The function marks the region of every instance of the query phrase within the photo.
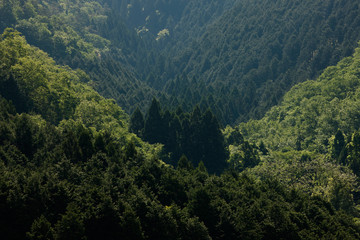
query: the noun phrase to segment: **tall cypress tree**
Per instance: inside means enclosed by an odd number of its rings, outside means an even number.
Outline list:
[[[221,131],[219,122],[210,110],[209,108],[202,116],[201,125],[201,139],[200,141],[202,145],[202,151],[203,159],[201,159],[204,163],[210,173],[220,173],[226,166],[227,150],[226,152],[225,141],[223,135]]]
[[[30,120],[28,116],[24,114],[21,114],[16,123],[15,133],[16,141],[16,145],[20,151],[24,153],[27,157],[31,157],[34,152],[34,143],[33,134],[31,128],[31,124]]]
[[[144,139],[150,143],[161,143],[164,135],[164,129],[162,115],[160,105],[156,98],[153,98],[152,102],[150,107],[146,118],[144,132]]]
[[[143,115],[138,107],[137,107],[133,113],[130,120],[130,131],[134,133],[140,137],[142,137],[143,132],[145,123]]]
[[[335,135],[334,142],[333,144],[331,153],[333,158],[337,160],[339,163],[344,164],[345,164],[345,159],[340,159],[341,152],[344,150],[345,146],[346,145],[344,136],[341,130],[339,128],[336,133]]]
[[[189,153],[187,153],[187,155],[194,165],[198,165],[201,160],[203,160],[204,154],[204,146],[203,142],[201,128],[202,130],[201,121],[202,114],[200,109],[199,106],[196,106],[193,111],[190,118],[190,138],[186,141],[189,141]]]

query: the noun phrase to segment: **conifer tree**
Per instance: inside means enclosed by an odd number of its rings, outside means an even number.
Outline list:
[[[130,131],[134,133],[140,137],[142,136],[144,128],[145,123],[143,115],[138,107],[137,107],[133,113],[130,120]]]
[[[339,163],[343,164],[346,162],[342,162],[345,160],[343,159],[339,159],[340,156],[346,144],[345,143],[345,139],[343,134],[341,130],[339,129],[338,129],[335,135],[334,142],[332,148],[332,152],[331,150],[332,157],[338,161],[339,161]]]
[[[163,122],[161,110],[160,105],[157,99],[153,98],[152,102],[147,115],[145,123],[144,134],[144,139],[150,143],[161,143],[163,138],[164,132]]]
[[[203,159],[201,159],[207,167],[208,171],[211,173],[220,173],[226,166],[226,162],[227,154],[226,150],[224,137],[220,129],[220,126],[217,120],[211,111],[207,110],[202,117],[201,126],[201,142],[203,145],[202,149],[203,153]]]
[[[19,150],[23,152],[26,156],[31,157],[33,153],[33,149],[34,145],[33,140],[33,133],[32,133],[30,121],[28,116],[23,114],[20,117],[16,123],[15,135],[16,137],[16,144]]]

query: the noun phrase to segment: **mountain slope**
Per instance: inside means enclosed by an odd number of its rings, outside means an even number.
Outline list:
[[[343,57],[350,55],[360,37],[359,33],[360,23],[360,10],[359,3],[355,1],[329,0],[325,1],[244,1],[240,2],[211,26],[198,40],[174,59],[175,72],[181,73],[180,78],[185,73],[189,81],[184,80],[180,81],[181,89],[186,89],[177,95],[178,83],[176,78],[168,82],[164,89],[168,94],[178,96],[178,101],[193,104],[199,104],[198,96],[220,116],[225,123],[231,123],[261,117],[270,107],[279,102],[285,92],[295,84],[317,76],[327,66],[334,64]],[[190,92],[184,98],[183,92]]]
[[[237,0],[210,1],[200,0],[195,1],[193,0],[188,1],[183,0],[175,1],[167,0],[163,1],[153,0],[148,1],[140,0],[133,1],[125,0],[120,1],[104,0],[103,2],[107,4],[118,13],[130,28],[135,28],[138,33],[141,37],[150,38],[160,42],[159,47],[168,51],[187,46],[191,41],[200,37],[207,27],[228,10],[231,9]],[[165,35],[161,35],[161,31],[165,29],[167,30]]]
[[[158,93],[139,80],[139,76],[136,72],[136,67],[151,65],[146,60],[145,45],[134,31],[129,30],[118,16],[114,15],[108,7],[100,5],[98,1],[65,1],[67,2],[41,0],[37,1],[16,1],[3,1],[0,5],[0,32],[7,27],[12,27],[23,33],[29,43],[38,47],[49,54],[60,64],[68,65],[73,68],[80,68],[88,74],[93,81],[93,85],[102,95],[114,98],[126,111],[131,112],[136,104],[145,105]]]
[[[59,63],[84,70],[93,80],[93,86],[104,96],[114,98],[126,112],[131,113],[138,105],[144,113],[153,96],[157,96],[162,104],[173,110],[179,105],[186,111],[190,111],[198,104],[203,111],[210,107],[223,124],[231,124],[263,116],[268,109],[280,101],[284,93],[295,84],[317,76],[326,67],[335,63],[343,57],[350,55],[360,37],[360,10],[358,2],[349,0],[303,1],[263,1],[237,0],[215,1],[114,1],[110,0],[76,1],[72,0],[64,2],[42,0],[32,1],[13,0],[0,2],[0,31],[7,27],[14,27],[25,35],[29,42],[47,52]]]
[[[313,197],[294,189],[290,189],[275,180],[258,181],[250,175],[231,172],[218,176],[208,174],[202,163],[196,168],[183,156],[176,169],[162,163],[157,156],[158,147],[145,144],[127,130],[127,115],[111,100],[106,100],[85,83],[88,77],[84,72],[57,65],[47,54],[35,47],[30,46],[18,32],[8,29],[2,34],[0,41],[0,133],[0,230],[3,239],[205,239],[261,239],[270,238],[283,239],[359,238],[360,228],[352,219],[353,215],[336,210],[329,202],[320,197]]]
[[[273,108],[260,120],[252,120],[246,123],[240,125],[245,136],[254,139],[262,139],[267,145],[273,149],[295,149],[300,148],[323,152],[327,150],[328,139],[340,128],[347,136],[358,130],[359,122],[360,63],[360,50],[358,47],[352,57],[343,58],[337,65],[329,67],[315,80],[309,80],[293,87],[285,96],[281,104]]]
[[[127,129],[128,117],[124,111],[111,100],[107,100],[101,96],[85,83],[89,78],[83,71],[79,70],[75,71],[67,67],[58,66],[47,54],[40,50],[27,44],[24,37],[20,36],[20,33],[7,28],[1,37],[0,50],[0,58],[2,63],[0,71],[0,94],[7,99],[13,102],[18,112],[32,112],[40,115],[48,122],[56,125],[60,123],[67,124],[67,120],[81,123],[98,131],[102,129],[108,129],[115,136],[120,139],[125,139],[132,136],[135,140],[135,136],[129,133]]]

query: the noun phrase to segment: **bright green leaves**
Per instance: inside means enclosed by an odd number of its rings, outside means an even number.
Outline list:
[[[12,78],[19,90],[18,94],[25,98],[28,107],[25,111],[35,111],[51,122],[56,123],[63,119],[75,118],[81,121],[87,126],[91,126],[97,129],[109,127],[112,129],[116,129],[126,128],[126,124],[127,118],[122,110],[113,101],[104,99],[90,87],[79,81],[88,81],[87,75],[80,70],[74,71],[67,67],[62,67],[55,65],[54,61],[43,52],[26,44],[25,40],[16,32],[8,30],[3,34],[0,44],[1,74],[4,78]],[[14,100],[21,96],[13,96]],[[9,84],[3,87],[9,87]]]
[[[240,131],[237,127],[233,129],[229,126],[222,131],[225,137],[226,143],[229,149],[229,156],[228,163],[231,168],[240,171],[247,169],[245,168],[250,168],[254,167],[259,164],[260,160],[258,151],[256,150],[257,146],[246,141]],[[268,152],[262,141],[261,144],[261,151],[264,153]]]
[[[360,123],[359,110],[359,106],[360,76],[358,72],[360,57],[359,48],[352,57],[345,58],[335,66],[327,68],[323,73],[316,81],[310,80],[295,86],[285,95],[282,103],[278,106],[271,109],[262,120],[256,121],[252,120],[245,124],[241,124],[241,129],[245,137],[255,141],[262,139],[266,145],[275,150],[290,149],[297,149],[297,141],[300,139],[301,148],[323,153],[327,151],[327,141],[339,128],[346,134],[351,133],[357,129]]]

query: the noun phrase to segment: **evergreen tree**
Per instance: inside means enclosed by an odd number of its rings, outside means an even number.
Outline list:
[[[106,152],[106,144],[104,138],[102,134],[98,134],[95,138],[94,147],[96,152]]]
[[[340,163],[343,164],[345,164],[342,153],[343,152],[346,145],[344,136],[341,130],[339,129],[338,129],[335,135],[334,141],[332,147],[331,153],[332,157]],[[342,159],[340,159],[340,156],[342,156]]]
[[[142,137],[142,134],[144,130],[144,127],[145,123],[143,115],[138,107],[137,107],[133,113],[130,120],[130,131],[134,133],[140,137]]]
[[[202,124],[201,120],[202,116],[199,106],[196,106],[193,111],[190,118],[190,134],[187,139],[184,140],[187,141],[188,145],[188,152],[185,153],[193,163],[194,165],[198,165],[200,161],[204,160],[204,151],[205,145],[204,147],[202,128]]]
[[[161,109],[158,100],[155,98],[153,98],[152,102],[147,115],[145,123],[144,134],[144,139],[150,143],[161,143],[164,135],[164,127]]]
[[[172,159],[178,159],[180,155],[181,153],[182,155],[181,144],[181,137],[182,129],[180,121],[178,116],[175,115],[171,120],[169,128],[169,137],[167,143],[169,151],[173,153]]]
[[[27,157],[31,157],[34,152],[34,148],[33,135],[31,128],[31,124],[28,116],[24,114],[22,114],[16,123],[15,135],[16,137],[16,145],[20,151],[24,153]]]
[[[82,160],[85,161],[89,159],[90,159],[94,152],[94,147],[92,141],[92,136],[90,131],[82,126],[79,126],[78,133],[79,138],[78,139],[79,146],[81,150],[81,152]]]
[[[202,145],[200,149],[202,153],[203,158],[201,159],[204,163],[210,173],[221,173],[225,169],[226,165],[226,160],[228,155],[226,149],[224,137],[221,131],[220,126],[217,120],[210,110],[207,110],[202,117],[201,124],[201,135],[200,139]]]

